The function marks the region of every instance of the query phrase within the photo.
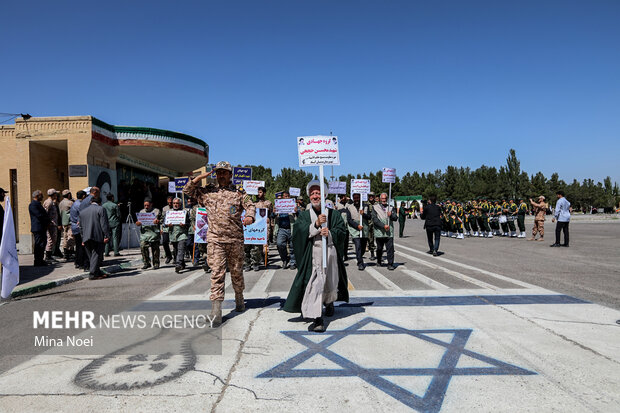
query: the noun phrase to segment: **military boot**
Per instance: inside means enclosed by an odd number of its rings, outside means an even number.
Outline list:
[[[236,305],[235,310],[237,312],[244,312],[245,310],[245,306],[243,293],[235,293],[235,301]]]
[[[209,317],[209,319],[214,327],[219,327],[222,323],[222,301],[220,300],[214,300],[216,301],[211,301],[212,307],[211,313]]]

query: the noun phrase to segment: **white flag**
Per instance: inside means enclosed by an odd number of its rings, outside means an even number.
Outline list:
[[[8,298],[16,285],[19,283],[19,264],[16,245],[15,229],[13,219],[13,215],[9,198],[7,195],[6,200],[6,207],[3,224],[2,239],[0,246],[0,261],[2,265],[2,286],[0,294],[2,298]]]

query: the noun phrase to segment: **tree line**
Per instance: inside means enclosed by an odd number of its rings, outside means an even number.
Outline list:
[[[505,165],[498,168],[483,165],[476,169],[449,166],[443,171],[438,169],[433,172],[409,172],[396,178],[396,183],[392,185],[392,196],[407,195],[422,195],[425,199],[434,194],[440,199],[451,199],[466,201],[481,197],[489,199],[515,198],[522,197],[526,200],[543,195],[554,205],[556,191],[563,190],[574,209],[589,211],[591,207],[606,208],[617,206],[620,199],[620,191],[617,183],[606,177],[603,182],[596,182],[591,179],[585,179],[581,182],[574,180],[570,184],[561,179],[555,172],[548,179],[541,171],[531,175],[522,170],[514,149],[510,149]],[[302,195],[306,200],[305,187],[310,180],[318,178],[315,174],[300,169],[284,168],[275,176],[272,169],[259,165],[245,165],[253,167],[253,179],[265,181],[268,198],[273,199],[276,192],[286,190],[290,187],[302,188]],[[388,192],[389,184],[382,182],[382,173],[379,171],[355,175],[351,174],[337,176],[335,180],[346,181],[348,191],[351,179],[369,179],[374,193]]]

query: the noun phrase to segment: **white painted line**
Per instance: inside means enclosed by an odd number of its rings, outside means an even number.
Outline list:
[[[250,294],[259,293],[257,294],[265,293],[275,273],[276,269],[270,269],[264,271],[256,283],[253,287],[249,292]]]
[[[364,271],[365,271],[378,282],[388,290],[397,291],[403,291],[401,288],[372,267],[367,266]]]
[[[184,295],[169,295],[158,298],[157,301],[202,301],[210,299],[210,293],[206,293],[203,295],[198,294]],[[155,301],[152,297],[149,301]]]
[[[440,270],[445,272],[453,276],[462,280],[478,286],[485,289],[496,290],[500,288],[479,280],[446,268],[440,266],[417,258],[399,251],[395,251],[396,253],[405,257],[413,261],[427,266],[431,268]]]
[[[540,289],[541,287],[521,281],[508,277],[489,271],[455,261],[446,258],[440,257],[434,257],[433,260],[441,261],[467,269],[476,271],[499,279],[525,288],[536,289]],[[398,245],[398,247],[426,256],[426,253],[402,245]]]
[[[398,268],[406,274],[418,281],[419,281],[435,289],[451,289],[447,286],[424,275],[415,271],[407,269],[403,267],[399,266]]]
[[[201,271],[193,274],[179,281],[160,293],[148,299],[151,300],[158,300],[185,286],[190,284],[200,277],[205,276],[205,274]]]

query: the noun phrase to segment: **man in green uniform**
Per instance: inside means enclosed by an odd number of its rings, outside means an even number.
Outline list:
[[[106,195],[107,201],[102,206],[107,215],[111,234],[111,238],[109,242],[105,244],[105,256],[110,257],[110,246],[112,243],[112,247],[115,257],[119,256],[119,247],[120,231],[121,227],[120,222],[120,211],[118,205],[114,201],[114,196],[111,192]]]
[[[181,224],[167,224],[169,232],[169,237],[173,247],[173,255],[175,258],[175,272],[178,273],[185,268],[185,256],[186,242],[188,238],[188,233],[190,221],[189,215],[186,210],[185,218],[185,222]],[[173,201],[173,207],[172,211],[183,211],[181,198],[175,198]]]
[[[141,221],[136,221],[136,226],[140,227],[140,245],[144,264],[142,269],[147,269],[151,267],[151,263],[149,255],[149,248],[152,252],[154,269],[158,269],[160,265],[159,256],[160,252],[159,247],[160,236],[159,227],[161,216],[159,209],[153,207],[152,201],[149,197],[144,200],[144,208],[139,213],[153,213],[155,217],[152,225],[143,225]]]

